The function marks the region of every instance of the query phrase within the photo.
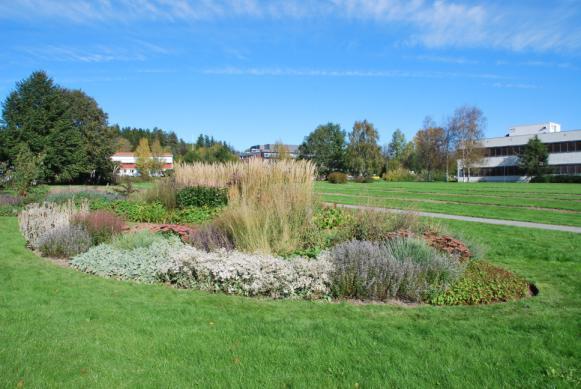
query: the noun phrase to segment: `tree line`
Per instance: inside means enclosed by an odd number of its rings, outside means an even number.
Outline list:
[[[479,145],[484,133],[486,118],[478,107],[464,106],[455,110],[445,123],[438,125],[430,117],[426,117],[422,126],[411,141],[407,141],[404,133],[398,129],[394,131],[390,142],[382,147],[379,144],[379,134],[374,125],[366,120],[355,122],[352,129],[348,134],[339,124],[329,123],[319,126],[305,138],[299,149],[299,158],[313,160],[319,168],[320,175],[325,176],[334,171],[347,172],[353,175],[367,177],[377,175],[395,181],[417,179],[433,180],[438,176],[443,179],[450,177],[450,171],[456,171],[456,159],[459,159],[467,173],[482,157],[482,151]]]
[[[139,151],[143,153],[159,154],[165,152],[171,152],[176,160],[217,162],[235,159],[237,154],[232,147],[202,134],[195,144],[189,144],[175,134],[158,128],[146,129],[109,125],[108,116],[93,98],[80,90],[67,89],[58,85],[43,71],[35,71],[27,78],[17,83],[15,88],[2,104],[2,117],[0,121],[0,181],[5,181],[8,174],[14,180],[33,181],[49,183],[104,183],[113,180],[115,167],[110,158],[115,151]]]

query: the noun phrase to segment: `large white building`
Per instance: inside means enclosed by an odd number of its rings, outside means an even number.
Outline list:
[[[526,177],[518,167],[519,157],[528,141],[536,135],[547,147],[549,154],[548,163],[552,174],[567,175],[581,175],[581,130],[569,131],[561,131],[560,125],[552,122],[538,124],[515,126],[511,128],[505,137],[491,138],[481,141],[484,149],[484,157],[477,165],[470,168],[470,177],[462,165],[462,161],[458,159],[458,182],[473,182],[486,181],[493,182],[528,181],[531,177]]]
[[[120,176],[139,176],[138,170],[136,166],[137,158],[133,152],[116,152],[111,158],[112,161],[117,164],[118,169],[116,170],[116,174]],[[170,153],[165,153],[160,156],[156,157],[162,164],[162,172],[169,169],[173,169],[173,155]],[[161,174],[161,172],[153,172],[153,176]]]

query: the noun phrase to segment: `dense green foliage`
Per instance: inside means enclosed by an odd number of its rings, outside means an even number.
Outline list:
[[[537,297],[514,302],[481,306],[433,307],[405,307],[387,304],[332,304],[304,301],[278,301],[255,299],[123,282],[95,277],[56,266],[26,250],[14,218],[1,218],[0,223],[0,291],[2,306],[0,313],[0,387],[83,387],[158,386],[188,387],[194,382],[200,386],[327,387],[433,387],[575,387],[580,381],[578,335],[581,308],[578,303],[581,293],[581,236],[574,234],[449,221],[450,228],[476,240],[487,248],[487,259],[534,281],[541,291]],[[460,355],[462,360],[461,368],[456,364]]]
[[[539,177],[548,172],[548,151],[545,145],[541,141],[536,135],[529,140],[525,146],[523,153],[519,157],[519,166],[526,175],[532,177]]]
[[[447,290],[442,293],[436,294],[430,298],[430,303],[438,305],[485,304],[515,300],[517,300],[529,295],[530,291],[529,283],[523,278],[489,263],[475,260],[476,261],[470,261],[462,278],[461,278]]]
[[[155,127],[152,129],[148,129],[127,127],[119,128],[119,126],[113,126],[113,130],[117,137],[117,151],[132,151],[136,149],[141,139],[147,139],[148,143],[152,144],[156,141],[160,142],[161,146],[169,151],[178,159],[184,156],[188,150],[188,146],[184,140],[179,138],[174,131],[168,131]],[[121,141],[123,138],[126,142]]]
[[[0,160],[6,160],[14,164],[18,154],[23,146],[27,147],[34,156],[42,156],[42,163],[39,175],[41,181],[58,183],[78,181],[89,182],[100,182],[109,180],[112,172],[110,157],[114,149],[112,132],[107,124],[107,117],[94,100],[81,91],[65,89],[57,85],[43,72],[34,72],[30,77],[18,83],[15,90],[4,100],[2,113],[3,125],[0,129]]]
[[[531,179],[530,183],[581,183],[581,176],[567,175],[545,175],[543,176],[536,176]]]
[[[219,209],[204,207],[193,207],[173,210],[167,209],[161,202],[153,202],[118,200],[111,201],[105,200],[95,200],[90,203],[91,209],[97,210],[99,209],[110,210],[128,221],[135,222],[161,223],[194,224],[199,224],[212,219],[219,213]]]
[[[181,161],[189,163],[196,162],[202,162],[213,163],[235,161],[239,159],[235,150],[225,142],[218,141],[211,137],[211,138],[206,135],[201,134],[194,145],[192,145],[184,155],[180,159]]]
[[[349,143],[347,147],[347,164],[350,171],[357,176],[371,176],[379,173],[383,161],[381,156],[380,147],[378,146],[379,134],[372,123],[366,120],[355,122],[352,130],[349,134]]]
[[[303,143],[299,147],[299,157],[303,159],[307,159],[311,160],[316,164],[319,174],[323,176],[327,175],[332,171],[345,169],[345,152],[346,146],[345,133],[338,124],[328,123],[324,125],[320,125],[304,139]]]
[[[188,187],[178,190],[176,196],[176,203],[179,208],[196,207],[202,207],[217,208],[226,206],[228,202],[228,188],[196,186],[192,187]]]

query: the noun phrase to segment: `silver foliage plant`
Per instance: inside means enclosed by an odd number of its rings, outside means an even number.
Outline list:
[[[42,243],[46,240],[48,235],[55,230],[60,229],[64,230],[70,226],[71,218],[76,214],[82,212],[88,212],[88,202],[83,202],[78,208],[73,201],[69,201],[63,204],[49,203],[34,203],[29,205],[18,215],[20,230],[31,248],[38,249]]]
[[[101,276],[127,280],[134,280],[146,283],[153,283],[159,280],[160,272],[168,262],[172,263],[185,261],[193,255],[194,249],[185,245],[176,237],[165,238],[157,235],[154,240],[145,246],[128,249],[124,249],[111,244],[103,244],[93,247],[85,253],[75,257],[70,261],[71,266],[85,272]]]
[[[455,259],[440,253],[420,240],[410,239],[399,239],[382,243],[359,241],[347,242],[337,246],[329,252],[322,253],[315,259],[299,258],[285,259],[263,254],[253,254],[224,249],[208,252],[184,244],[176,237],[153,236],[144,246],[101,244],[72,259],[71,265],[82,271],[102,276],[151,283],[163,282],[181,287],[248,296],[265,296],[273,298],[320,298],[332,295],[339,297],[379,300],[398,298],[410,301],[423,301],[431,295],[446,288],[462,274],[464,266]]]
[[[219,291],[247,296],[266,296],[274,298],[314,298],[326,296],[330,291],[329,275],[331,264],[327,256],[312,260],[304,258],[296,258],[291,261],[267,255],[251,254],[234,251],[221,250],[208,253],[184,244],[178,238],[172,237],[168,239],[160,237],[146,247],[140,247],[125,249],[108,244],[102,244],[92,248],[87,252],[72,259],[71,265],[79,270],[97,275],[121,279],[134,280],[147,283],[164,282],[175,284],[180,287],[194,288],[211,291]]]
[[[331,252],[331,256],[334,267],[331,275],[333,287],[333,292],[336,296],[361,299],[382,300],[397,298],[409,301],[422,301],[426,299],[432,294],[447,288],[452,283],[463,273],[464,266],[454,258],[447,256],[428,246],[424,241],[416,239],[396,239],[382,243],[363,241],[355,241],[346,242],[335,247]]]
[[[221,250],[210,252],[195,250],[192,256],[186,261],[178,261],[168,262],[161,272],[167,281],[181,283],[190,279],[194,286],[203,290],[216,291],[247,296],[266,296],[274,298],[320,298],[328,295],[330,291],[330,277],[331,264],[327,255],[323,255],[316,259],[298,258],[287,260],[268,255],[242,253],[244,252]]]

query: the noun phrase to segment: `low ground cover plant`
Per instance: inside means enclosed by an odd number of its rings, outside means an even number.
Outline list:
[[[102,276],[148,283],[165,282],[181,287],[194,288],[250,296],[267,296],[275,298],[290,297],[312,298],[326,296],[329,291],[329,280],[328,276],[330,263],[325,257],[318,260],[298,259],[291,261],[267,255],[252,254],[222,250],[209,253],[184,244],[176,237],[166,237],[159,235],[137,235],[126,238],[115,239],[112,244],[101,244],[72,259],[71,265],[81,271]]]
[[[463,277],[461,278],[448,289],[437,294],[432,297],[429,302],[436,305],[461,305],[486,304],[516,300],[528,296],[531,292],[531,285],[523,278],[503,269],[484,261],[475,260],[469,262]]]
[[[102,244],[91,248],[85,253],[75,257],[70,262],[72,267],[91,274],[127,280],[134,280],[147,283],[153,283],[159,280],[160,271],[167,262],[190,256],[193,248],[185,245],[176,237],[167,238],[160,235],[156,235],[144,246],[137,245],[129,249],[120,248],[124,244]]]
[[[132,222],[163,223],[190,224],[199,224],[210,220],[216,216],[221,210],[216,208],[190,208],[169,210],[160,202],[149,202],[134,200],[116,200],[114,201],[97,201],[91,203],[91,209],[96,210],[108,210],[120,216],[126,220]]]

